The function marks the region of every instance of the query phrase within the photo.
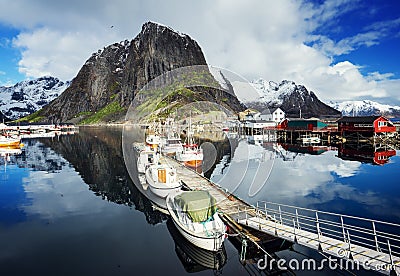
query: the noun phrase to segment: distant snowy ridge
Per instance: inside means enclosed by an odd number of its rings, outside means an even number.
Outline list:
[[[340,117],[340,112],[320,101],[313,91],[309,91],[304,85],[297,84],[293,81],[285,80],[281,81],[279,84],[273,81],[267,81],[261,78],[260,78],[250,83],[258,95],[254,98],[250,100],[238,97],[246,106],[260,110],[264,110],[267,106],[270,110],[279,107],[286,112],[287,117],[297,117],[301,114],[304,118],[317,117]]]
[[[342,112],[342,116],[369,116],[373,115],[394,116],[400,116],[400,106],[393,106],[389,105],[381,104],[377,102],[369,100],[364,100],[360,101],[329,102],[328,105]]]
[[[10,87],[0,87],[0,111],[10,119],[14,120],[28,115],[42,108],[56,98],[70,85],[70,81],[64,82],[57,78],[49,76],[45,76],[37,79],[22,81]]]

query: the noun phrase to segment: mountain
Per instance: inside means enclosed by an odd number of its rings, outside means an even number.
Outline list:
[[[56,98],[69,86],[70,82],[64,82],[56,78],[49,76],[42,77],[32,80],[28,80],[20,82],[10,87],[0,87],[0,111],[7,117],[14,120],[24,116],[26,116],[37,111],[49,103]]]
[[[143,25],[140,33],[131,41],[126,40],[119,43],[115,43],[93,54],[85,63],[67,89],[57,99],[26,120],[61,122],[59,121],[67,121],[75,123],[96,123],[122,121],[129,106],[137,92],[146,84],[160,75],[177,68],[196,65],[207,65],[204,55],[197,42],[187,35],[175,31],[169,27],[152,22],[148,22]],[[211,91],[195,91],[189,98],[193,100],[199,94],[205,93],[213,96],[216,101],[219,96]],[[239,103],[236,99],[225,101],[228,105]],[[221,95],[220,100],[228,98]]]
[[[342,112],[342,116],[362,116],[381,115],[391,117],[400,117],[400,106],[394,106],[381,104],[377,102],[368,100],[361,101],[355,101],[333,102],[327,103],[332,107]]]
[[[287,117],[299,117],[301,111],[301,116],[305,118],[316,117],[340,117],[340,112],[320,101],[312,91],[308,91],[304,85],[298,85],[292,81],[284,80],[278,84],[272,81],[266,81],[261,78],[250,83],[255,88],[259,95],[258,99],[254,99],[249,102],[242,98],[242,100],[246,106],[255,108],[261,110],[265,109],[267,107],[272,110],[273,109],[279,107],[285,111]]]

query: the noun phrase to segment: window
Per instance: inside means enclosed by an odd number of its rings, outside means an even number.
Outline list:
[[[378,123],[378,127],[382,127],[387,126],[387,122],[385,121],[379,121]]]

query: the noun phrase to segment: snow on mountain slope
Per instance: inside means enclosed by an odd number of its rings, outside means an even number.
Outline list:
[[[333,102],[329,102],[328,105],[342,112],[342,116],[364,116],[377,115],[396,116],[400,116],[400,106],[393,106],[389,105],[381,104],[377,102],[368,100],[364,100],[362,101],[355,101]]]
[[[9,118],[14,120],[28,115],[40,109],[56,98],[70,85],[70,81],[64,82],[58,79],[50,76],[46,76],[33,80],[29,80],[20,82],[11,87],[0,87],[0,111]]]

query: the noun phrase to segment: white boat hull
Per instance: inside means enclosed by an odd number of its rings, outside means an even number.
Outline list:
[[[148,183],[148,188],[156,195],[162,198],[163,198],[167,197],[170,193],[179,191],[181,188],[181,183],[177,181],[176,182],[168,183],[162,183],[154,180],[151,174],[151,173],[150,169],[147,169],[145,174],[147,183]]]
[[[173,203],[173,199],[171,197],[167,197],[167,207],[170,214],[175,225],[178,230],[182,235],[184,237],[190,242],[196,246],[203,249],[211,251],[218,251],[222,247],[225,236],[225,225],[222,224],[222,226],[215,234],[208,236],[195,233],[186,228],[183,223],[180,222],[174,211]]]

